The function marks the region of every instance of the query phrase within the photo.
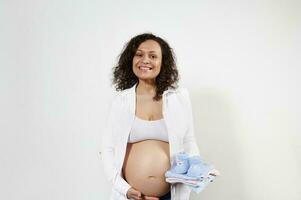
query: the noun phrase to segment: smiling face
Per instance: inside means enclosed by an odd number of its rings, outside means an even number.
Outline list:
[[[159,43],[153,40],[146,40],[146,41],[140,44],[133,58],[132,67],[134,73],[138,78],[139,80],[150,81],[154,81],[158,74],[160,73],[162,60],[162,52]]]

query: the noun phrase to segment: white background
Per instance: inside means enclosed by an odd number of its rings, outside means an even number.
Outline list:
[[[88,1],[48,0],[0,0],[0,7],[0,155],[0,200],[96,200],[109,199],[110,185],[105,180],[98,152],[100,148],[100,140],[113,90],[110,85],[111,71],[124,44],[133,36],[148,31],[158,35],[167,40],[175,51],[181,79],[180,84],[188,89],[191,94],[197,142],[204,158],[218,168],[222,174],[200,194],[193,194],[191,199],[214,200],[300,200],[301,177],[300,92],[296,90],[300,83],[300,29],[301,5],[300,1],[258,1],[158,1],[108,1],[92,0]]]

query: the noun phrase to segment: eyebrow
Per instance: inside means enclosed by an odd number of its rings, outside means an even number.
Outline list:
[[[152,51],[147,51],[150,53],[158,53],[158,52],[151,50]],[[136,51],[140,51],[145,52],[143,50],[139,49]]]

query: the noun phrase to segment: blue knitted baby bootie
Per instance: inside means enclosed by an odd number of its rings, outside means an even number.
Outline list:
[[[189,156],[188,154],[184,152],[179,152],[181,153],[176,154],[174,159],[173,166],[172,166],[170,171],[177,174],[185,174],[187,171],[189,167],[189,162],[188,160]]]
[[[186,175],[190,177],[200,177],[204,178],[204,177],[208,176],[209,171],[213,169],[213,166],[205,163],[201,158],[200,156],[193,156],[189,158],[189,164],[190,166],[188,170]]]

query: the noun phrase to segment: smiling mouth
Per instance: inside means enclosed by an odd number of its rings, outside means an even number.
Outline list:
[[[152,67],[142,66],[138,66],[139,69],[144,71],[148,70],[152,70]]]

